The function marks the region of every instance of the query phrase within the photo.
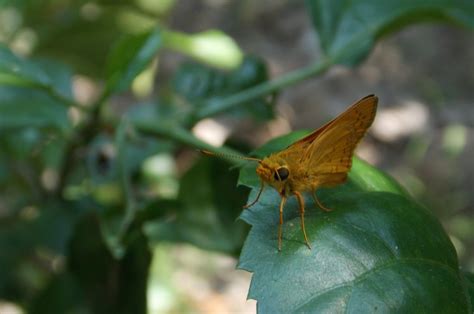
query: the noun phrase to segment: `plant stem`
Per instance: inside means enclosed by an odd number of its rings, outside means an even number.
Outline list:
[[[241,153],[230,148],[224,146],[220,147],[216,147],[209,144],[201,140],[196,137],[188,130],[182,127],[157,126],[157,125],[152,123],[140,122],[133,125],[142,132],[150,133],[156,135],[165,137],[176,141],[177,142],[199,149],[207,150],[218,154],[235,156],[236,158],[222,156],[222,158],[228,161],[233,164],[238,165],[242,164],[238,158],[243,156]]]
[[[333,59],[325,59],[310,66],[289,73],[278,78],[240,92],[224,99],[211,102],[201,110],[196,113],[195,117],[196,121],[224,112],[243,103],[275,92],[285,87],[295,84],[312,76],[322,73],[328,69],[333,63]],[[70,171],[73,167],[77,149],[91,141],[97,132],[101,108],[110,94],[110,90],[106,89],[90,110],[88,119],[80,126],[76,132],[74,137],[66,148],[62,166],[59,173],[59,181],[55,193],[59,195],[65,184]],[[224,155],[232,155],[238,157],[243,156],[238,152],[226,147],[215,147],[195,137],[191,132],[180,126],[161,126],[151,123],[145,122],[135,123],[136,128],[142,131],[169,138],[186,145],[199,149],[203,149]],[[234,164],[240,164],[240,160],[223,156],[223,158]]]
[[[197,121],[226,111],[243,103],[269,94],[277,91],[283,88],[297,83],[312,76],[322,73],[328,69],[333,63],[333,59],[325,59],[310,66],[292,72],[273,80],[243,91],[221,100],[217,100],[196,113],[194,117]],[[168,138],[189,146],[210,151],[222,155],[232,155],[238,157],[243,157],[241,153],[227,147],[215,147],[195,137],[191,132],[184,128],[179,126],[159,125],[149,122],[138,122],[133,125],[141,131]],[[221,156],[233,164],[240,164],[239,158],[234,158]]]
[[[211,101],[195,114],[196,121],[219,114],[248,101],[276,92],[285,87],[292,85],[308,78],[325,72],[329,67],[333,65],[333,60],[328,58],[311,65],[294,71],[275,79],[242,91],[223,99]]]
[[[68,107],[73,107],[83,112],[88,112],[90,109],[82,105],[81,105],[73,100],[65,97],[57,92],[52,88],[49,86],[40,85],[39,88],[42,89],[46,92],[54,99],[58,101],[61,105],[65,105]]]

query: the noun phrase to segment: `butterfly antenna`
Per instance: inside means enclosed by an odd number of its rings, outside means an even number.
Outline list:
[[[203,154],[208,156],[224,158],[237,159],[254,161],[261,162],[261,159],[249,157],[240,156],[236,155],[221,153],[215,153],[210,151],[204,150],[198,150]]]

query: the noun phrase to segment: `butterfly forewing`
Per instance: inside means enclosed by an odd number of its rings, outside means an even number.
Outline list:
[[[375,116],[378,98],[373,95],[369,95],[360,100],[336,118],[320,128],[289,146],[288,148],[278,153],[278,156],[283,158],[290,163],[294,163],[298,168],[303,170],[304,176],[309,182],[305,186],[308,184],[314,188],[318,186],[325,186],[338,184],[344,182],[348,172],[352,164],[352,156],[356,147],[372,123]]]
[[[313,184],[320,186],[336,184],[344,181],[347,173],[351,167],[353,153],[357,145],[365,134],[374,120],[378,98],[372,95],[366,97],[359,101],[330,123],[313,141],[306,149],[305,153],[307,162],[307,171],[310,176],[317,176],[317,182]]]
[[[303,163],[311,161],[311,157],[316,153],[321,152],[328,152],[319,147],[323,142],[337,143],[340,138],[348,137],[340,145],[352,144],[355,147],[364,135],[368,128],[372,123],[375,115],[378,99],[375,95],[368,95],[355,103],[344,112],[335,118],[305,137],[295,142],[279,153],[284,157],[294,157]],[[351,156],[354,149],[350,150]],[[325,141],[323,138],[330,139]],[[343,132],[344,128],[346,132]]]
[[[272,154],[259,162],[256,170],[262,181],[261,189],[255,201],[248,206],[256,203],[266,183],[274,187],[281,196],[278,238],[278,250],[281,250],[283,217],[283,208],[288,197],[294,195],[298,201],[301,219],[301,226],[306,245],[311,248],[305,229],[304,222],[305,207],[302,192],[310,191],[317,205],[325,211],[331,211],[330,207],[325,207],[317,198],[316,190],[320,187],[334,186],[345,182],[352,163],[352,156],[356,147],[372,123],[374,118],[378,99],[373,94],[360,100],[336,118],[310,134],[277,153]],[[284,171],[284,176],[279,172]]]

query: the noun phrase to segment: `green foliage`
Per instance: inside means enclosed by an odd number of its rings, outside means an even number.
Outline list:
[[[206,111],[219,104],[225,97],[259,84],[264,82],[268,79],[267,74],[267,70],[264,62],[258,58],[247,56],[239,67],[229,72],[225,72],[219,71],[200,64],[185,64],[180,67],[173,78],[173,88],[176,93],[183,96],[189,102],[198,102],[198,111]],[[228,112],[234,116],[239,117],[250,115],[261,120],[273,118],[272,101],[273,100],[263,97],[240,104],[242,105]]]
[[[156,54],[161,45],[162,42],[160,29],[158,28],[137,36],[129,36],[120,40],[108,58],[108,63],[106,68],[107,72],[106,76],[108,84],[107,87],[109,93],[123,91],[128,89],[133,80],[138,74],[142,72]]]
[[[235,171],[231,172],[226,164],[220,161],[201,159],[187,173],[182,179],[177,203],[167,204],[161,204],[165,207],[176,207],[175,211],[167,209],[166,212],[176,212],[177,217],[169,221],[153,221],[146,224],[144,232],[153,243],[159,243],[159,241],[188,242],[209,250],[217,250],[223,252],[238,254],[248,230],[245,224],[234,221],[241,211],[241,207],[247,197],[243,188],[239,189],[235,188],[236,176]]]
[[[23,212],[17,213],[2,221],[0,232],[0,245],[2,249],[0,255],[0,295],[12,297],[19,293],[21,285],[28,287],[28,293],[33,293],[36,286],[32,281],[40,281],[44,275],[38,265],[34,263],[35,257],[41,256],[46,260],[54,259],[55,254],[66,254],[68,242],[73,232],[74,223],[81,214],[80,209],[74,208],[74,204],[62,203],[45,203],[40,208],[28,207],[24,208]],[[30,273],[31,278],[23,278],[22,274]]]
[[[0,34],[6,43],[0,45],[0,268],[0,299],[13,300],[32,313],[145,313],[150,246],[166,241],[190,243],[204,249],[239,255],[249,227],[237,219],[246,196],[246,187],[236,187],[237,173],[222,161],[191,156],[184,148],[205,149],[218,153],[240,155],[231,144],[216,148],[194,136],[190,129],[203,119],[223,114],[230,118],[248,118],[263,122],[273,117],[274,101],[279,91],[291,85],[322,73],[336,63],[356,64],[367,55],[379,36],[389,34],[410,22],[425,20],[446,21],[472,28],[473,5],[466,1],[384,1],[306,1],[327,58],[270,81],[264,58],[246,55],[229,36],[215,29],[195,34],[180,33],[167,27],[166,14],[171,8],[160,1],[152,1],[145,7],[142,1],[85,1],[0,1],[2,21],[16,21]],[[346,304],[348,310],[404,310],[469,310],[468,294],[473,295],[472,274],[461,275],[451,243],[431,214],[417,204],[390,178],[356,158],[349,184],[320,192],[321,201],[338,210],[321,214],[308,199],[307,227],[314,249],[310,252],[302,243],[294,199],[287,205],[283,253],[277,254],[275,241],[278,195],[267,189],[260,204],[241,215],[252,226],[239,265],[255,273],[250,293],[264,310],[284,304],[276,309],[315,311]],[[129,109],[121,111],[109,106],[116,97],[130,89],[140,74],[161,62],[161,55],[164,50],[184,56],[169,80],[160,78],[158,90],[146,102],[130,101]],[[72,80],[77,75],[84,75],[102,89],[96,99],[85,105],[79,104],[72,92]],[[261,147],[255,154],[261,157],[283,148],[305,132],[295,132]],[[246,163],[240,171],[239,183],[252,188],[258,185],[253,163]],[[24,57],[15,52],[18,42],[25,44]],[[34,32],[33,40],[21,40],[21,34]],[[440,294],[441,287],[448,287],[445,294]]]
[[[296,199],[290,199],[285,206],[283,232],[283,247],[280,253],[277,249],[277,233],[279,221],[278,206],[281,198],[275,190],[268,189],[263,193],[258,203],[242,213],[241,218],[252,226],[239,261],[239,268],[254,272],[249,297],[258,300],[258,308],[263,312],[329,312],[340,311],[359,312],[390,311],[415,312],[422,311],[452,313],[466,312],[470,309],[469,298],[463,284],[463,275],[459,272],[456,252],[448,237],[431,213],[414,202],[392,179],[361,161],[355,160],[348,183],[334,188],[321,190],[319,197],[325,206],[332,208],[332,212],[324,212],[317,208],[309,195],[306,199],[306,229],[313,249],[309,250],[304,244]],[[291,134],[285,137],[273,140],[254,153],[259,156],[280,150],[282,146],[291,144],[295,135]],[[248,201],[254,200],[260,184],[255,184],[256,174],[247,172],[244,168],[239,179],[253,188]]]
[[[397,0],[381,1],[373,0],[351,1],[337,0],[333,1],[319,0],[306,0],[315,27],[318,33],[322,47],[328,58],[332,59],[337,63],[342,63],[350,65],[355,65],[367,56],[378,38],[390,34],[407,25],[424,21],[435,22],[446,22],[474,29],[474,3],[469,0],[433,0],[429,1],[417,0]]]
[[[26,60],[16,56],[5,45],[0,45],[0,100],[2,104],[0,108],[0,129],[12,129],[28,127],[54,127],[65,130],[69,127],[66,111],[72,100],[71,78],[72,74],[66,66],[51,61],[39,60]]]
[[[474,304],[474,274],[472,273],[465,272],[463,276],[467,279],[466,280],[467,287],[471,302],[471,308]]]
[[[208,65],[227,70],[231,70],[239,66],[244,58],[243,53],[232,38],[219,30],[208,30],[200,33],[192,34],[188,34],[169,30],[165,32],[165,43],[166,47],[175,51],[191,57]]]

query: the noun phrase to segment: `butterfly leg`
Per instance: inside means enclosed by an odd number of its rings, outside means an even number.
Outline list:
[[[249,204],[248,204],[242,207],[245,209],[246,209],[254,205],[259,199],[264,188],[264,184],[262,180],[261,182],[261,186],[259,191],[255,200]]]
[[[294,193],[298,201],[299,205],[301,221],[301,226],[303,233],[305,242],[309,249],[311,249],[311,247],[308,240],[305,229],[304,218],[305,207],[304,204],[304,200],[301,194],[301,193],[295,191]]]
[[[325,211],[330,212],[328,211],[332,211],[332,209],[326,207],[322,205],[322,204],[319,200],[316,194],[316,190],[314,190],[312,194],[312,196],[315,202],[319,207]]]
[[[279,211],[279,215],[280,215],[278,234],[278,251],[281,251],[282,241],[282,233],[283,215],[283,209],[286,202],[286,197],[284,196],[283,195],[280,204]]]

